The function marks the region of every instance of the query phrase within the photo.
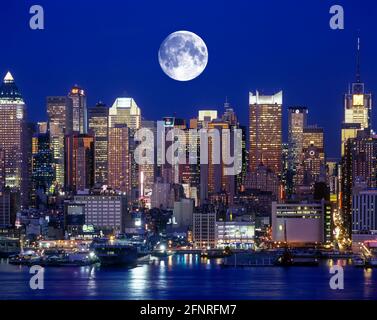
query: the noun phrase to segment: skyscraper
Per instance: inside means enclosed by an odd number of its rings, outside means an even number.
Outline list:
[[[108,173],[108,121],[109,109],[104,103],[100,102],[96,104],[96,106],[88,109],[89,125],[89,129],[90,133],[94,135],[95,139],[95,183],[103,185],[107,185]]]
[[[75,132],[65,137],[65,188],[69,191],[77,192],[78,191],[92,188],[94,184],[94,137],[90,135],[82,135]]]
[[[69,96],[72,100],[73,106],[73,126],[72,130],[81,134],[87,134],[87,104],[85,92],[83,89],[76,85],[70,90]]]
[[[5,183],[7,187],[21,192],[21,199],[23,204],[26,204],[28,199],[27,191],[28,185],[28,178],[27,176],[28,168],[27,149],[30,144],[27,138],[26,121],[26,106],[21,94],[18,89],[10,72],[9,71],[6,75],[0,88],[0,121],[1,125],[0,132],[0,149],[4,152],[5,172]]]
[[[125,125],[130,129],[129,134],[129,151],[131,154],[131,198],[136,199],[140,196],[139,194],[140,188],[139,183],[140,177],[138,164],[137,164],[133,155],[136,148],[138,144],[134,139],[134,135],[136,131],[140,128],[141,124],[141,111],[133,98],[117,98],[113,104],[109,111],[109,129],[114,128],[117,124]]]
[[[359,131],[356,138],[346,140],[345,151],[342,161],[341,193],[342,195],[342,213],[344,225],[350,236],[351,230],[352,198],[352,195],[357,192],[366,188],[377,188],[377,136],[371,134],[370,130],[364,129],[363,131]]]
[[[136,130],[140,128],[141,122],[141,111],[133,98],[117,98],[113,104],[109,111],[109,127],[113,127],[117,124],[125,124],[132,130]]]
[[[344,145],[347,139],[356,137],[358,125],[361,131],[367,128],[371,129],[372,94],[365,92],[365,84],[361,81],[360,62],[360,40],[358,37],[357,48],[357,57],[356,80],[350,87],[348,93],[345,94],[344,99],[344,120],[342,128],[342,156],[344,153]]]
[[[139,165],[140,183],[140,196],[150,196],[152,191],[154,182],[155,183],[156,171],[157,148],[156,143],[157,131],[157,125],[156,121],[152,121],[142,120],[142,128],[150,130],[153,134],[154,140],[150,142],[144,141],[145,144],[148,143],[147,148],[153,150],[154,158],[154,163],[143,164]]]
[[[283,93],[282,91],[272,96],[263,96],[257,91],[255,96],[252,92],[249,95],[249,133],[250,137],[249,141],[250,145],[249,160],[250,158],[250,171],[254,172],[261,163],[279,175],[281,172],[282,163],[281,159],[282,151],[282,113]]]
[[[304,129],[307,125],[307,119],[308,109],[305,107],[290,107],[288,110],[288,165],[288,169],[294,177],[295,175],[299,164],[303,147],[303,135]]]
[[[52,187],[55,180],[55,171],[53,167],[53,161],[54,159],[50,144],[50,133],[48,129],[46,133],[40,133],[36,134],[33,138],[32,159],[32,197],[34,200],[34,205],[37,205],[38,201],[36,201],[38,193],[42,193],[45,195],[53,192]]]
[[[64,137],[72,132],[72,119],[72,99],[68,97],[62,96],[53,96],[51,97],[47,97],[47,108],[48,120],[50,131],[50,143],[53,154],[56,184],[61,187],[65,186],[64,185]]]
[[[119,191],[126,193],[129,198],[132,189],[131,180],[131,156],[129,148],[130,140],[130,129],[124,124],[115,124],[114,127],[109,128],[108,157],[108,185],[112,188]]]
[[[323,129],[316,126],[310,126],[303,129],[303,133],[301,158],[300,167],[297,171],[300,171],[298,175],[301,179],[301,184],[313,186],[315,182],[318,182],[322,172],[324,174],[325,163],[324,140],[324,133]]]

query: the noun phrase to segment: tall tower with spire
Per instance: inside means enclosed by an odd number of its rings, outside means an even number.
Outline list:
[[[26,204],[28,197],[27,193],[28,185],[27,179],[28,175],[27,147],[28,147],[26,136],[26,106],[22,96],[15,83],[13,76],[8,71],[0,87],[0,149],[4,155],[5,177],[5,186],[20,193],[22,203]]]
[[[344,99],[344,121],[342,127],[342,157],[344,154],[344,145],[348,139],[356,137],[358,130],[371,129],[372,94],[366,93],[364,84],[361,79],[361,64],[360,60],[361,54],[360,38],[358,36],[357,40],[356,63],[356,80],[349,87],[348,93],[345,94]]]

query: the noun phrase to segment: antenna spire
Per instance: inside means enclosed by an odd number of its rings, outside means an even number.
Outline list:
[[[356,75],[356,79],[357,83],[359,83],[361,82],[361,78],[360,63],[360,37],[358,34],[357,43],[357,64]]]

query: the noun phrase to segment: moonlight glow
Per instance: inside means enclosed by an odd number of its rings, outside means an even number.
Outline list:
[[[194,33],[187,31],[178,31],[169,35],[162,43],[159,52],[159,62],[162,69],[167,75],[173,79],[180,81],[189,81],[199,76],[203,72],[207,65],[208,61],[208,51],[206,45],[202,39]]]

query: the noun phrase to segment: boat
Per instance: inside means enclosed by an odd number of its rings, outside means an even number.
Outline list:
[[[25,265],[29,266],[32,265],[37,264],[41,261],[41,257],[38,255],[33,251],[26,251],[15,255],[10,256],[9,259],[9,264],[16,265]]]
[[[110,240],[106,242],[102,243],[96,243],[93,247],[96,255],[100,261],[101,265],[108,266],[132,265],[136,264],[138,257],[138,252],[137,247],[134,246],[127,241],[116,239],[118,240]]]
[[[64,250],[50,250],[45,252],[42,259],[37,263],[42,266],[61,267],[67,267],[86,266],[91,265],[99,261],[93,252],[86,251],[68,252]]]

